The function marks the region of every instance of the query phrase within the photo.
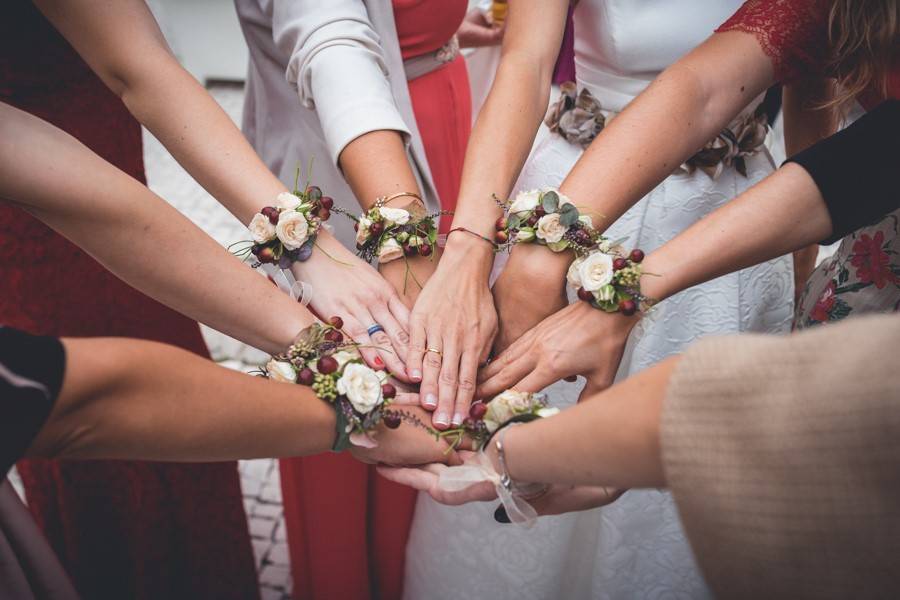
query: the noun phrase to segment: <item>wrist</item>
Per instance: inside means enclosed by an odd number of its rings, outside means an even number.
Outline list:
[[[537,245],[518,245],[512,249],[506,268],[513,274],[521,274],[529,281],[542,287],[564,288],[566,273],[574,257],[572,251],[558,252],[553,252],[544,247]]]
[[[675,272],[664,253],[658,251],[650,254],[644,259],[642,266],[642,273],[640,281],[640,287],[642,294],[659,302],[679,291],[675,277]]]

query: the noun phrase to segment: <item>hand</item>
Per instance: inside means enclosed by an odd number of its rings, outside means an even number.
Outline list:
[[[421,427],[410,423],[404,420],[398,428],[390,429],[381,424],[372,435],[378,444],[375,448],[367,448],[352,446],[349,451],[356,459],[367,463],[391,465],[419,465],[433,463],[460,464],[461,460],[456,451],[452,450],[448,442],[442,438],[438,441],[433,434]],[[415,394],[398,394],[396,401],[389,410],[400,411],[419,419],[424,423],[429,422],[430,414],[417,405],[418,400]]]
[[[395,260],[378,266],[378,270],[388,283],[392,285],[407,307],[411,309],[414,305],[421,291],[434,272],[437,267],[440,255],[439,249],[429,257],[415,257]]]
[[[517,340],[481,371],[478,397],[489,398],[512,387],[522,391],[536,392],[561,379],[575,375],[585,376],[593,393],[611,385],[620,362],[628,335],[640,316],[626,317],[620,313],[605,313],[582,301],[577,301],[545,319]]]
[[[505,24],[500,26],[493,26],[483,11],[477,8],[469,11],[466,15],[457,32],[457,37],[461,48],[492,46],[499,45],[502,41],[505,30]]]
[[[494,286],[493,293],[499,316],[499,331],[494,346],[495,354],[501,352],[544,318],[566,306],[565,273],[571,258],[567,253],[556,255],[546,248],[535,245],[521,245],[515,247],[506,266]]]
[[[392,286],[373,268],[350,252],[331,235],[323,231],[318,238],[312,255],[308,261],[294,264],[292,269],[297,279],[311,283],[313,290],[310,306],[324,321],[333,316],[340,316],[344,322],[343,328],[360,347],[360,351],[365,361],[374,368],[387,368],[391,374],[404,381],[409,381],[403,360],[407,358],[409,310]],[[385,330],[368,336],[367,330],[376,323]]]
[[[406,366],[412,380],[421,380],[420,397],[424,408],[435,411],[432,421],[436,428],[445,429],[452,424],[460,424],[467,415],[475,388],[478,365],[486,360],[497,328],[497,318],[488,284],[488,279],[493,258],[492,248],[487,243],[460,232],[451,237],[435,272],[419,295],[409,320],[410,343]]]

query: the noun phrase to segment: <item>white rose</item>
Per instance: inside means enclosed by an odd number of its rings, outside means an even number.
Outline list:
[[[267,216],[257,213],[253,218],[248,226],[252,237],[256,243],[261,244],[265,243],[273,239],[276,233],[276,229]]]
[[[541,217],[537,223],[536,236],[549,244],[559,242],[562,238],[567,228],[560,223],[560,216],[557,212]]]
[[[380,207],[379,211],[381,215],[389,224],[404,225],[410,220],[410,213],[404,209],[385,207]]]
[[[297,374],[294,368],[290,363],[273,359],[272,359],[266,364],[266,369],[271,380],[280,382],[295,383],[297,378]]]
[[[613,276],[613,260],[611,255],[597,252],[589,255],[582,260],[577,268],[580,285],[587,291],[594,292],[611,283]]]
[[[531,394],[510,389],[503,392],[495,398],[492,402],[499,399],[509,407],[513,414],[520,414],[529,410],[531,406]]]
[[[379,263],[383,264],[402,257],[404,253],[402,246],[393,238],[387,238],[381,246],[379,250],[378,259]]]
[[[516,235],[516,242],[529,242],[535,239],[535,235],[534,230],[526,227],[526,228],[519,229]]]
[[[545,407],[538,410],[536,414],[541,418],[545,418],[553,416],[559,413],[561,409],[553,407]]]
[[[366,217],[361,217],[358,222],[358,226],[356,236],[356,242],[360,244],[364,243],[369,235],[370,226],[372,225],[372,221]]]
[[[301,204],[301,199],[292,193],[288,192],[282,192],[276,197],[275,206],[276,208],[287,209],[293,209]]]
[[[537,207],[540,199],[541,191],[539,190],[530,190],[532,191],[520,192],[510,206],[509,212],[512,214],[524,213],[532,210]]]
[[[361,363],[351,363],[346,366],[341,377],[337,382],[336,387],[338,393],[346,396],[355,409],[360,413],[365,414],[369,412],[381,403],[382,399],[381,379],[375,371]]]
[[[299,248],[308,240],[309,228],[308,221],[304,215],[295,211],[285,211],[280,214],[276,230],[276,234],[284,246],[289,250],[294,250]]]
[[[342,369],[346,364],[352,361],[359,359],[360,357],[358,353],[344,350],[342,350],[330,355],[338,362],[338,370]]]

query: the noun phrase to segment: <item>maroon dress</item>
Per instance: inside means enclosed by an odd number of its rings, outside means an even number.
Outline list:
[[[112,461],[29,461],[19,464],[31,510],[84,599],[242,599],[259,597],[256,576],[235,463],[171,464]],[[71,243],[19,209],[0,202],[0,323],[37,333],[64,336],[125,336],[166,342],[207,357],[207,351],[197,324],[131,289]],[[0,100],[29,112],[67,131],[115,166],[144,183],[140,127],[117,97],[111,93],[36,9],[26,0],[5,0],[0,8]],[[47,167],[53,163],[53,154],[43,158]]]

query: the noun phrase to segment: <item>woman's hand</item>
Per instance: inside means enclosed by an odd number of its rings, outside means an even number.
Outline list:
[[[435,435],[421,426],[410,423],[406,417],[397,429],[389,429],[382,423],[372,435],[377,443],[375,448],[365,448],[353,445],[349,451],[358,461],[396,466],[429,464],[433,463],[459,465],[461,460],[457,453],[444,438],[437,439]],[[428,423],[431,415],[420,407],[411,404],[417,404],[417,399],[414,394],[399,394],[396,403],[391,406],[390,411],[404,413],[409,418],[419,419],[423,423]],[[470,447],[468,442],[460,447]]]
[[[576,375],[585,376],[593,393],[611,385],[620,362],[629,333],[638,320],[639,316],[627,317],[619,313],[605,313],[579,300],[547,318],[514,342],[481,372],[477,397],[488,398],[512,387],[522,391],[536,392],[559,380]]]
[[[308,261],[294,264],[292,269],[296,278],[313,286],[310,307],[326,322],[332,315],[342,317],[344,324],[343,329],[360,347],[360,352],[368,364],[375,368],[387,368],[391,374],[403,381],[409,381],[403,360],[407,358],[409,310],[393,287],[372,267],[354,255],[324,230],[318,238],[312,255]],[[370,335],[366,332],[374,325],[379,325],[384,329]]]
[[[431,256],[425,257],[420,256],[394,260],[384,264],[379,265],[378,270],[381,274],[394,288],[406,305],[411,309],[425,285],[437,268],[440,252],[436,250]]]
[[[565,290],[565,272],[571,259],[568,253],[558,255],[543,247],[525,244],[516,246],[511,253],[509,261],[492,289],[499,317],[499,331],[494,344],[494,353],[500,353],[545,318],[566,306],[567,302]]]
[[[503,25],[495,26],[489,21],[484,11],[474,8],[467,13],[457,32],[458,41],[461,48],[468,48],[501,45],[505,29]]]
[[[466,416],[474,393],[478,366],[486,360],[497,329],[497,317],[488,283],[493,257],[492,247],[486,242],[459,232],[451,237],[435,272],[419,295],[409,320],[410,345],[406,363],[408,373],[413,381],[421,381],[420,394],[422,406],[435,412],[432,420],[436,428],[443,429],[461,423]]]

